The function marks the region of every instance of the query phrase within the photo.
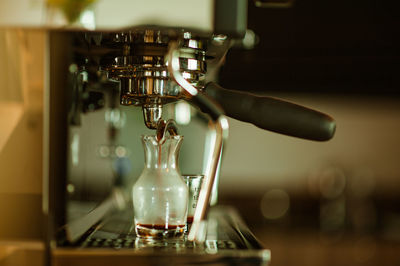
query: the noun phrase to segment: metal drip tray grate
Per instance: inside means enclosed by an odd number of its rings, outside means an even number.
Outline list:
[[[270,251],[264,248],[258,241],[243,222],[237,212],[232,207],[212,207],[208,217],[207,235],[205,242],[200,244],[185,240],[186,236],[182,238],[153,240],[136,237],[133,222],[132,212],[128,211],[116,213],[95,226],[79,241],[73,244],[66,244],[53,250],[53,257],[54,265],[73,265],[84,260],[85,265],[131,265],[135,263],[139,265],[191,265],[195,264],[228,265],[267,265],[270,260]]]

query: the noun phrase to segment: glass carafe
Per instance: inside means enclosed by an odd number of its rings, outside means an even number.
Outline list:
[[[188,189],[180,173],[178,165],[178,156],[183,136],[171,136],[167,137],[160,143],[155,136],[147,135],[142,137],[142,140],[145,152],[145,166],[140,176],[133,187],[133,196],[134,218],[137,236],[147,238],[166,238],[183,236],[185,230],[187,215],[188,193]]]

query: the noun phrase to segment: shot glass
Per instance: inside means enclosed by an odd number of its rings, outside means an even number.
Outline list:
[[[193,221],[193,218],[197,204],[201,187],[204,176],[205,175],[184,175],[182,176],[187,185],[189,189],[188,211],[187,218],[187,220],[188,228]]]

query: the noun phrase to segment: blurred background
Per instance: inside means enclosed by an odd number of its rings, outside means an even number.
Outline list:
[[[258,8],[249,4],[248,28],[254,32],[257,45],[252,49],[246,50],[246,45],[230,51],[220,75],[220,82],[224,87],[280,97],[314,108],[332,115],[337,123],[336,135],[331,141],[324,143],[311,142],[267,132],[241,122],[231,120],[230,138],[223,161],[220,192],[221,200],[238,207],[255,235],[272,251],[272,265],[397,265],[400,248],[400,94],[400,34],[400,5],[397,1],[296,0],[290,8]]]
[[[290,5],[283,8],[285,1],[275,0],[271,8],[258,8],[253,1],[249,1],[247,36],[230,50],[219,76],[219,83],[226,88],[279,97],[319,110],[334,117],[337,123],[337,131],[333,140],[322,143],[298,139],[264,131],[249,124],[230,119],[230,135],[222,161],[218,203],[236,206],[250,228],[264,245],[272,251],[272,265],[397,265],[400,248],[400,36],[400,2],[392,0],[383,1],[369,0],[303,0],[289,1]],[[5,239],[16,238],[37,239],[42,237],[42,219],[33,213],[41,212],[42,190],[43,83],[43,49],[46,35],[40,31],[24,31],[1,29],[0,34],[0,193],[0,238]],[[143,151],[139,136],[149,132],[144,129],[141,109],[121,107],[118,114],[104,110],[86,114],[83,118],[82,127],[70,129],[71,143],[80,143],[86,147],[79,150],[79,165],[71,157],[68,190],[72,198],[78,199],[84,195],[99,199],[105,195],[115,180],[109,174],[115,166],[124,172],[124,184],[129,187],[137,178],[143,167]],[[191,123],[180,121],[181,131],[185,138],[181,153],[181,173],[186,174],[201,173],[206,128],[203,121],[192,108]],[[122,129],[116,146],[107,146],[107,132],[99,132],[90,124],[85,124],[85,119],[99,123],[108,123],[111,116]],[[111,149],[120,154],[117,167],[108,160]],[[190,107],[182,105],[171,105],[164,108],[172,115],[178,113],[177,109]],[[9,202],[13,202],[15,208],[9,208]]]

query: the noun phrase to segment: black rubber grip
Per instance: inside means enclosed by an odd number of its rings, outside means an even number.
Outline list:
[[[206,93],[218,102],[227,116],[234,118],[241,121],[251,123],[260,128],[287,135],[300,138],[319,141],[325,141],[331,139],[335,133],[336,123],[331,117],[318,111],[276,98],[264,96],[257,96],[252,94],[229,90],[223,88],[215,83],[211,82],[206,85]]]

